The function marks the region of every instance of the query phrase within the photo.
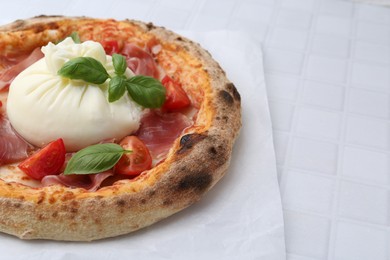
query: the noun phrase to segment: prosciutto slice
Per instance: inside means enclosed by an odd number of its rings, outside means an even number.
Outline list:
[[[175,139],[181,135],[184,130],[192,124],[192,121],[184,115],[180,113],[162,113],[155,111],[150,111],[142,117],[141,121],[141,125],[136,135],[143,141],[150,151],[152,157],[158,161],[165,157],[169,150],[172,146]]]
[[[2,165],[11,163],[22,160],[28,157],[28,153],[33,147],[25,141],[19,136],[15,132],[11,126],[10,121],[0,114],[0,165]]]
[[[55,185],[57,184],[73,188],[83,188],[90,191],[96,191],[101,185],[104,180],[113,175],[113,171],[107,171],[100,173],[96,174],[80,175],[62,175],[64,174],[56,175],[48,175],[44,177],[41,181],[42,185],[45,186]]]
[[[11,83],[16,76],[25,69],[40,59],[44,57],[43,53],[41,52],[40,48],[36,48],[28,57],[20,61],[4,70],[0,72],[0,91],[4,91],[8,89]]]
[[[151,54],[147,51],[146,51],[131,43],[127,43],[129,44],[125,44],[121,52],[126,58],[127,64],[130,69],[137,75],[152,76],[150,77],[159,78],[159,72],[156,64]]]

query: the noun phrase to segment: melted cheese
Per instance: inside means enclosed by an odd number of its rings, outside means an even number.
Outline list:
[[[114,74],[111,56],[106,55],[102,46],[98,42],[88,41],[76,45],[71,38],[67,38],[62,42],[56,45],[50,43],[41,49],[46,56],[35,63],[22,72],[15,78],[10,87],[7,105],[7,113],[13,127],[24,139],[37,146],[41,147],[58,138],[63,138],[67,151],[77,151],[89,145],[94,144],[106,139],[114,138],[118,140],[138,130],[142,109],[127,95],[112,103],[108,102],[108,79],[104,84],[98,85],[92,84],[79,80],[72,80],[61,77],[57,73],[64,63],[75,57],[92,57],[101,62],[110,75]],[[131,71],[127,69],[127,76],[133,75]]]
[[[10,165],[1,166],[0,169],[0,179],[8,183],[14,182],[26,185],[27,186],[37,188],[42,186],[41,182],[33,179],[28,176],[17,167],[17,164],[8,164]]]

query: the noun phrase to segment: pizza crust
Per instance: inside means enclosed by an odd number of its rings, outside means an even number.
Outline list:
[[[121,180],[110,186],[102,188],[95,192],[89,192],[83,189],[73,189],[55,185],[41,188],[33,188],[19,183],[0,180],[0,231],[17,236],[23,239],[45,239],[79,241],[88,241],[126,234],[152,224],[173,214],[195,203],[209,190],[214,186],[227,171],[231,156],[234,142],[241,128],[241,100],[236,88],[227,78],[224,72],[211,55],[197,44],[183,37],[163,28],[137,21],[129,20],[119,22],[111,20],[101,20],[82,17],[58,17],[40,16],[28,20],[18,21],[0,28],[0,50],[11,55],[18,49],[28,52],[38,46],[44,45],[47,41],[62,38],[71,32],[88,24],[110,22],[121,28],[136,28],[136,37],[140,39],[155,37],[161,41],[165,50],[186,61],[186,66],[200,78],[201,84],[185,90],[192,92],[197,91],[203,93],[201,106],[195,124],[191,129],[176,140],[165,161],[146,173],[133,180]],[[161,55],[160,65],[168,67]],[[183,77],[188,75],[177,75]]]

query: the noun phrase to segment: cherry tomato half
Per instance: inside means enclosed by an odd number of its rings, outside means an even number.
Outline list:
[[[119,144],[126,150],[131,150],[131,153],[125,153],[114,167],[114,172],[120,174],[133,176],[137,176],[142,172],[151,168],[152,164],[152,158],[148,149],[144,143],[136,136],[126,136]]]
[[[170,77],[169,76],[165,76],[161,81],[163,85],[166,89],[166,100],[162,108],[165,110],[169,111],[173,111],[181,109],[186,107],[190,105],[192,103],[191,102],[186,93],[181,86],[180,82],[175,81]]]
[[[62,167],[65,161],[65,156],[66,152],[64,143],[61,138],[57,140],[50,143],[46,146],[23,161],[18,166],[21,170],[32,178],[37,180],[41,180],[44,176],[48,175],[52,175],[59,174]]]
[[[117,41],[113,40],[107,40],[102,42],[102,45],[107,55],[111,55],[119,52],[119,45]]]

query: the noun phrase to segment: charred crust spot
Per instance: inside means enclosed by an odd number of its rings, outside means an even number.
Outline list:
[[[52,217],[55,218],[58,216],[58,212],[56,211],[52,213]]]
[[[186,45],[183,46],[183,47],[185,51],[189,52],[190,50],[190,48]]]
[[[45,30],[45,26],[41,25],[43,24],[38,24],[36,25],[35,25],[33,29],[34,29],[34,33],[39,33],[44,31]]]
[[[64,17],[61,15],[38,15],[36,16],[32,17],[34,18],[49,18]]]
[[[14,29],[16,29],[24,27],[25,23],[25,21],[21,20],[17,20],[13,22],[12,27]]]
[[[72,207],[70,210],[71,213],[76,214],[78,212],[78,208],[76,208]]]
[[[224,90],[221,90],[219,93],[219,95],[226,103],[230,105],[234,103],[234,100],[230,93]]]
[[[15,203],[12,205],[16,208],[20,208],[21,207],[21,203],[17,203],[19,202]]]
[[[140,203],[141,201],[141,204],[146,204],[146,199],[141,199]]]
[[[200,134],[187,134],[183,136],[182,137],[180,140],[180,148],[177,152],[177,154],[182,154],[186,152],[192,148],[195,144],[203,140],[207,136]]]
[[[79,204],[76,200],[72,200],[74,201],[71,201],[71,206],[76,207],[80,206],[79,205]]]
[[[226,88],[232,93],[235,100],[237,101],[241,101],[241,97],[234,84],[232,83],[228,83],[227,85],[226,83]]]
[[[179,37],[176,38],[177,41],[183,41],[183,38],[179,36]]]
[[[40,24],[34,25],[33,29],[35,33],[40,33],[46,30],[54,29],[58,29],[59,27],[59,25],[57,23],[53,22],[46,24]]]
[[[217,149],[214,147],[210,147],[208,151],[209,151],[209,153],[213,156],[217,155]]]
[[[167,199],[163,201],[163,206],[169,206],[173,204],[173,201],[171,199]]]
[[[156,28],[154,24],[150,22],[146,24],[146,26],[149,31]]]
[[[37,204],[40,204],[44,201],[45,197],[45,193],[44,192],[40,192],[38,199]]]
[[[121,199],[120,199],[116,201],[117,206],[122,207],[124,207],[126,204],[125,200]]]
[[[62,197],[61,196],[61,201],[66,202],[64,201],[70,200],[74,198],[75,198],[75,196],[72,192],[68,191],[67,192],[66,191]]]
[[[188,135],[185,135],[181,138],[180,143],[181,146],[185,146],[190,140],[192,135],[190,134],[186,134]]]
[[[153,197],[155,194],[156,193],[155,190],[152,190],[148,193],[149,197]]]
[[[59,25],[58,24],[54,22],[52,22],[48,23],[49,30],[50,29],[58,29],[59,27]]]
[[[209,173],[205,172],[199,172],[197,173],[193,173],[189,175],[184,176],[180,181],[178,184],[177,189],[179,191],[194,190],[198,192],[202,192],[206,190],[211,184],[212,180],[212,176]]]

